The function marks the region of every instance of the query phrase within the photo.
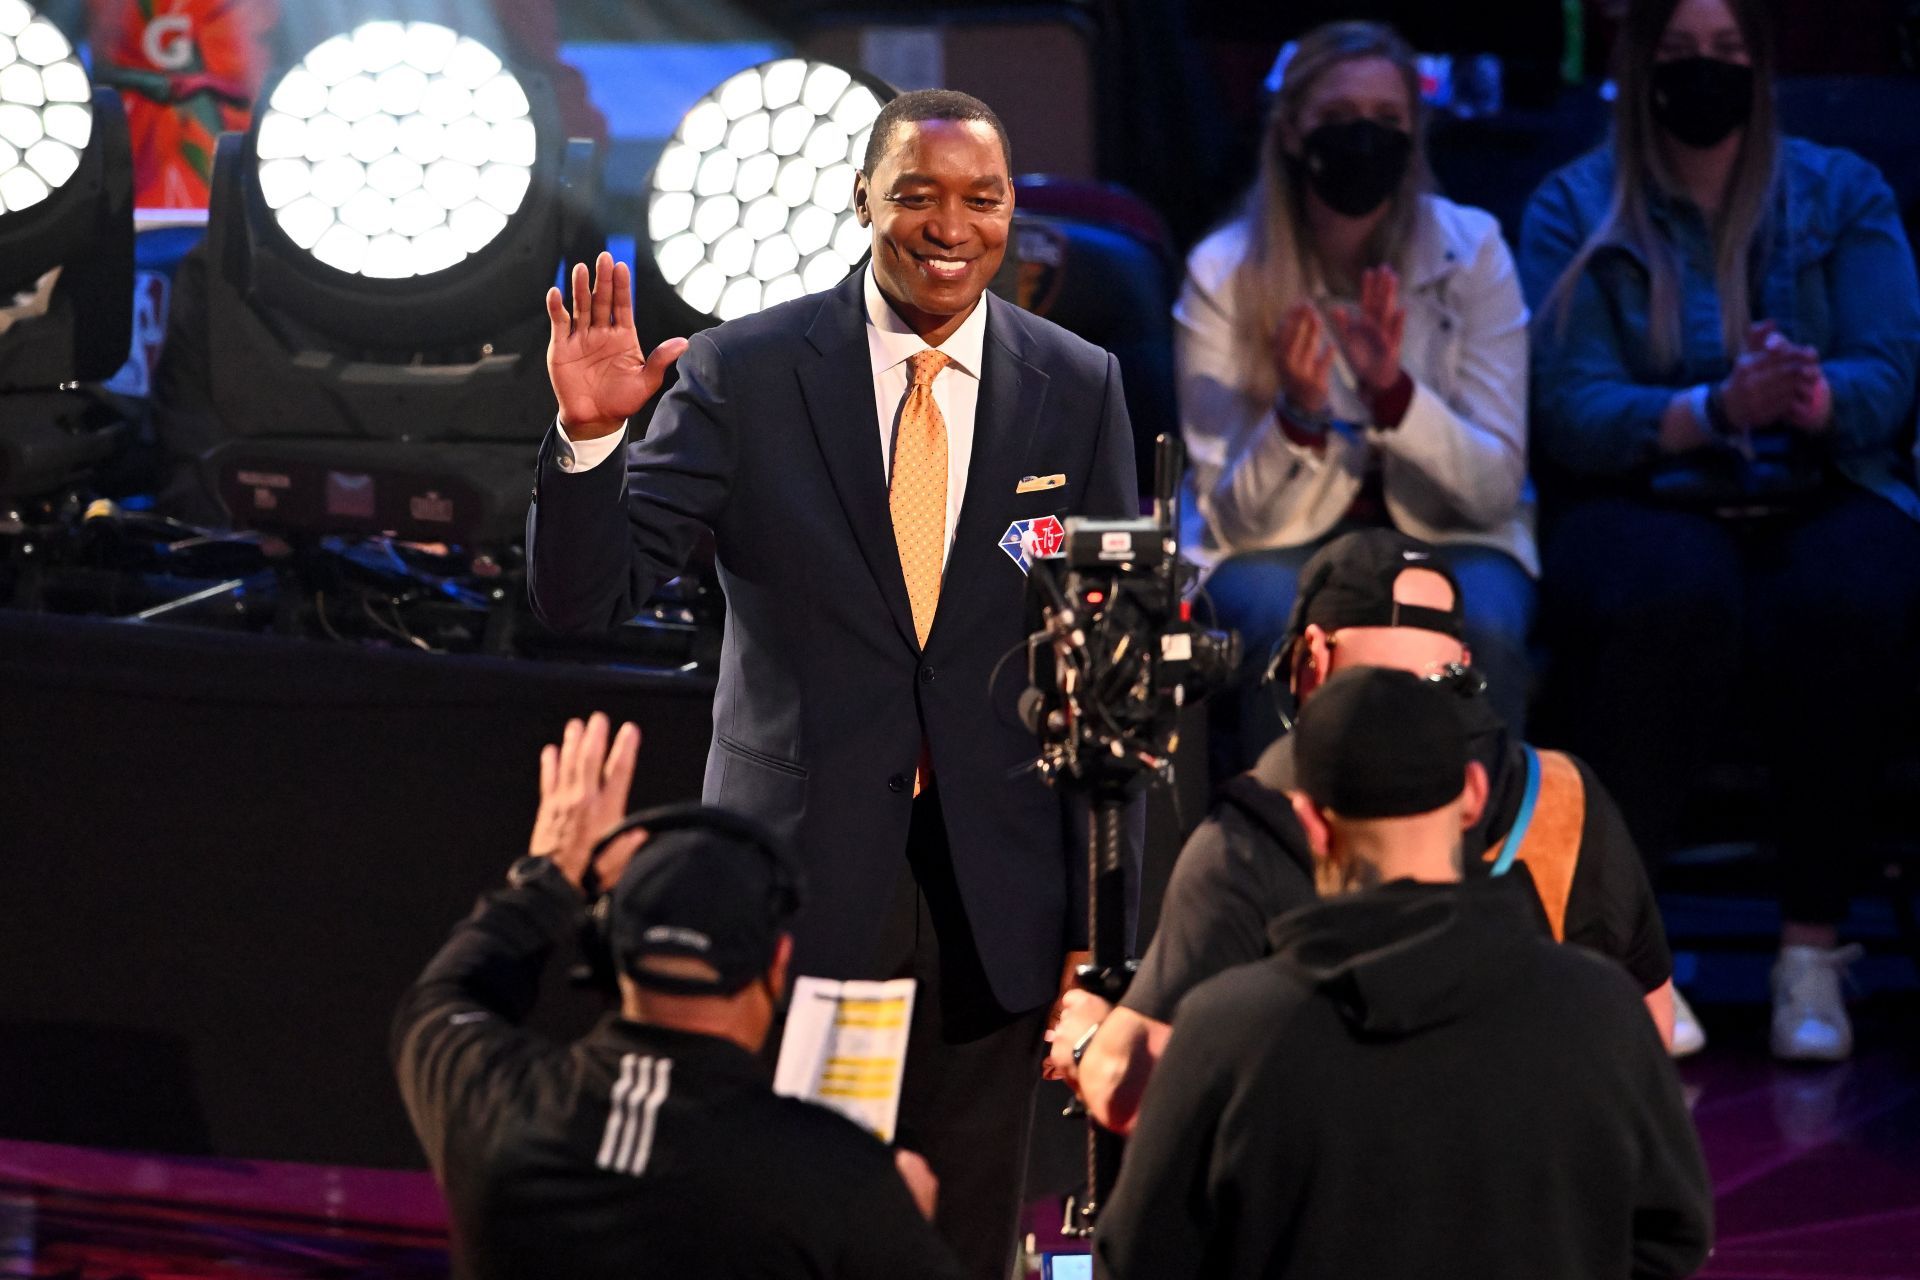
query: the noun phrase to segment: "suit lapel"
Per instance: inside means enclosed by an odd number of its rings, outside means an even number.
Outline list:
[[[812,429],[842,507],[852,527],[858,547],[876,581],[897,629],[909,645],[918,648],[909,600],[893,533],[880,441],[871,363],[865,330],[863,273],[857,273],[826,295],[807,336],[818,356],[801,364],[799,378]]]
[[[1027,344],[1009,305],[987,294],[982,302],[989,307],[972,451],[966,489],[929,642],[936,643],[944,615],[963,610],[1006,555],[999,545],[1040,419],[1049,381],[1048,376],[1027,360]]]

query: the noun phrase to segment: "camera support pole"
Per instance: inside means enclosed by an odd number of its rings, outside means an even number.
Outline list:
[[[1132,974],[1127,927],[1130,873],[1127,811],[1146,788],[1169,779],[1179,710],[1188,696],[1203,696],[1208,687],[1191,674],[1204,637],[1193,628],[1180,598],[1178,550],[1179,500],[1183,451],[1177,437],[1163,433],[1157,441],[1153,518],[1146,530],[1136,521],[1093,525],[1069,520],[1068,579],[1064,585],[1038,573],[1035,579],[1049,598],[1049,626],[1032,641],[1052,646],[1063,672],[1052,684],[1061,704],[1048,710],[1045,695],[1034,688],[1031,723],[1050,745],[1044,757],[1055,785],[1070,789],[1088,809],[1088,940],[1091,961],[1076,974],[1080,986],[1113,1006],[1124,996]],[[1069,1235],[1088,1236],[1117,1179],[1124,1140],[1087,1117],[1087,1182],[1083,1195],[1068,1199],[1063,1229]],[[1235,659],[1230,640],[1225,648],[1204,648],[1230,670]],[[1105,625],[1116,616],[1122,620],[1116,633]]]
[[[1130,973],[1126,934],[1127,857],[1126,820],[1131,784],[1123,781],[1098,784],[1090,796],[1088,855],[1089,866],[1088,933],[1091,961],[1077,972],[1080,986],[1113,1005],[1124,995]],[[1115,1184],[1125,1140],[1088,1117],[1086,1125],[1086,1186],[1084,1196],[1068,1199],[1065,1229],[1071,1235],[1091,1235],[1095,1217]]]
[[[1079,985],[1114,1006],[1122,999],[1131,977],[1126,916],[1128,877],[1126,816],[1130,800],[1144,789],[1148,780],[1136,769],[1119,767],[1119,761],[1097,761],[1089,798],[1088,937],[1091,961],[1078,974]],[[1068,1200],[1065,1229],[1069,1234],[1090,1235],[1097,1215],[1117,1180],[1124,1139],[1087,1117],[1085,1194]],[[1183,470],[1183,451],[1178,437],[1164,433],[1156,439],[1156,468],[1153,516],[1166,543],[1166,561],[1163,569],[1167,617],[1176,614],[1178,598],[1173,557],[1178,521],[1178,487]]]

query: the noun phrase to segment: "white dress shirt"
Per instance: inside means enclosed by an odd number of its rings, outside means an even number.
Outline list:
[[[946,525],[946,545],[949,558],[967,483],[974,437],[988,301],[984,295],[960,326],[938,349],[950,359],[933,380],[933,395],[945,421],[949,450]],[[875,398],[883,475],[890,482],[894,435],[910,383],[909,358],[928,347],[886,301],[870,267],[864,274],[867,336]],[[626,428],[604,437],[575,443],[569,439],[564,427],[557,424],[557,463],[563,471],[578,473],[594,468],[619,451],[626,441]]]

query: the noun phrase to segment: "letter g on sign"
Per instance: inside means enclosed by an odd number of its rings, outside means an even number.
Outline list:
[[[184,14],[169,14],[156,17],[148,24],[142,38],[142,53],[156,68],[171,72],[185,71],[192,62],[194,45],[191,16]]]

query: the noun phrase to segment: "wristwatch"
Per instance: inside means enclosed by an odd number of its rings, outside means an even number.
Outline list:
[[[551,857],[534,854],[526,854],[517,859],[510,867],[507,878],[510,886],[514,888],[523,888],[535,883],[545,877],[561,875]]]
[[[1075,1068],[1080,1065],[1083,1057],[1092,1040],[1104,1023],[1097,1021],[1088,1027],[1074,1043],[1071,1050],[1071,1058]]]

